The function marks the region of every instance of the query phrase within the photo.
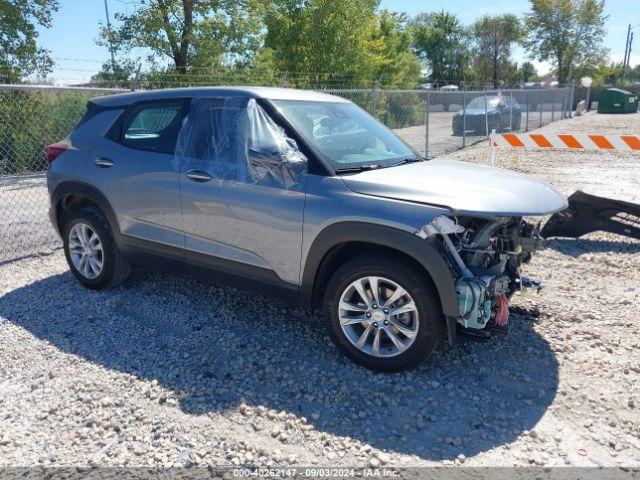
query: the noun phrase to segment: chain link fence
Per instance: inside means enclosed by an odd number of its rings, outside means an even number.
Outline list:
[[[568,87],[554,89],[462,91],[381,90],[377,89],[331,89],[327,92],[347,98],[362,107],[392,129],[414,148],[428,157],[443,155],[486,139],[493,129],[500,132],[513,131],[526,131],[540,127],[570,115],[572,89]]]
[[[65,138],[85,112],[87,102],[91,97],[125,91],[116,89],[8,85],[0,87],[0,263],[40,252],[46,252],[60,246],[48,219],[48,195],[46,187],[46,171],[45,146]],[[492,129],[503,131],[524,131],[533,129],[568,116],[571,108],[572,88],[526,90],[455,91],[392,90],[372,89],[329,89],[324,91],[350,99],[384,123],[420,153],[429,157],[442,155],[486,139]]]
[[[112,90],[93,90],[70,88],[10,86],[0,88],[0,263],[5,261],[40,252],[50,251],[60,245],[48,218],[48,195],[46,185],[46,168],[45,147],[66,137],[84,114],[88,99],[101,93],[110,93]]]

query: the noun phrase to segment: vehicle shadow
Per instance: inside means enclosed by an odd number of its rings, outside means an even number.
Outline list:
[[[533,318],[516,317],[507,338],[476,342],[462,339],[452,348],[443,345],[432,358],[415,370],[398,374],[374,373],[351,364],[329,343],[316,313],[290,307],[267,298],[171,274],[136,270],[125,286],[104,293],[84,290],[68,272],[52,276],[7,293],[0,300],[0,316],[63,351],[100,365],[149,380],[154,379],[178,396],[180,408],[189,415],[215,411],[226,413],[242,402],[303,416],[320,431],[351,438],[378,448],[435,460],[453,459],[460,454],[470,456],[512,441],[525,430],[533,429],[557,394],[558,364],[549,344],[533,330]]]
[[[546,241],[546,246],[561,253],[572,257],[577,258],[586,253],[602,253],[611,252],[631,254],[640,253],[640,241],[632,239],[618,240],[605,240],[582,238],[575,239],[571,238],[554,238]]]

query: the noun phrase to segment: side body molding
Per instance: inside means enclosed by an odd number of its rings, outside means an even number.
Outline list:
[[[456,293],[451,272],[448,266],[437,250],[426,241],[412,234],[390,227],[360,222],[341,222],[329,226],[319,233],[313,242],[302,273],[301,295],[304,303],[311,303],[313,299],[317,273],[326,254],[334,247],[347,242],[366,242],[398,250],[410,256],[420,264],[430,276],[438,292],[444,317],[456,319],[459,315],[459,310]]]

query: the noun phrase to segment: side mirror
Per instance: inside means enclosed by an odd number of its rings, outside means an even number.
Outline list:
[[[248,148],[248,154],[249,158],[252,163],[267,164],[279,164],[284,162],[284,160],[279,152],[276,147],[261,147],[259,148]]]
[[[303,173],[306,169],[307,163],[307,159],[301,152],[292,149],[286,153],[281,152],[276,146],[263,146],[256,148],[249,148],[248,151],[249,160],[253,165],[257,165],[279,167],[283,167],[295,173]]]

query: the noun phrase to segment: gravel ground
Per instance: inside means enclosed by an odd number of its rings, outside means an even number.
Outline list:
[[[452,349],[444,345],[421,368],[401,374],[376,374],[350,364],[331,346],[315,313],[242,292],[179,276],[137,269],[123,287],[103,293],[84,290],[68,272],[62,252],[3,264],[0,273],[0,466],[57,465],[118,465],[405,466],[459,464],[474,466],[542,465],[547,466],[640,466],[640,368],[636,319],[640,304],[640,242],[599,232],[577,240],[557,239],[536,256],[525,272],[544,281],[544,291],[514,298],[510,336],[480,341],[462,337]],[[545,177],[568,194],[577,188],[627,199],[639,168],[631,155],[548,152],[543,154],[500,151],[498,162]],[[550,130],[603,132],[640,131],[640,116],[590,115],[550,126]],[[476,146],[451,156],[477,162],[486,160],[486,146]]]
[[[42,174],[0,177],[0,264],[4,261],[14,259],[17,252],[26,255],[44,251],[50,251],[60,245],[48,217],[48,194],[46,184],[46,176]]]
[[[497,166],[515,170],[535,176],[550,183],[567,195],[579,189],[592,194],[640,203],[640,163],[638,154],[633,152],[560,150],[555,151],[512,149],[497,149],[496,160]],[[622,115],[608,115],[591,112],[583,116],[558,121],[535,131],[554,133],[638,134],[640,130],[640,114]],[[487,141],[451,154],[445,158],[483,163],[487,163],[488,153]]]

